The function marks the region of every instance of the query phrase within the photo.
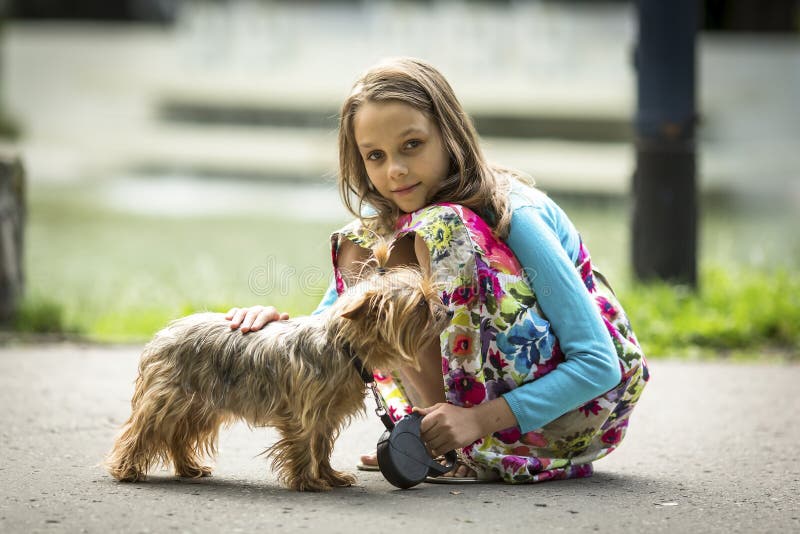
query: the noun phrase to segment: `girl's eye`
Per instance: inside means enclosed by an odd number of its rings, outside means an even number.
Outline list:
[[[373,151],[367,155],[365,159],[369,161],[376,161],[381,158],[382,152],[380,151]],[[405,143],[405,147],[409,149],[413,149],[417,147],[423,143],[419,140],[411,140]]]

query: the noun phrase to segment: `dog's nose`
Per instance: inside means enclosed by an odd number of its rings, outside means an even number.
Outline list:
[[[448,320],[452,320],[452,319],[454,315],[454,311],[449,309],[448,309],[446,313]]]

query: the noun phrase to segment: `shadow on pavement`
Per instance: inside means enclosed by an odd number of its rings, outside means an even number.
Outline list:
[[[387,504],[399,498],[413,500],[442,495],[479,495],[485,498],[494,495],[506,498],[513,496],[566,497],[590,498],[601,496],[605,499],[630,499],[631,495],[677,495],[683,491],[681,485],[669,480],[648,478],[640,475],[599,472],[587,479],[581,479],[517,485],[499,483],[471,484],[423,484],[407,490],[401,490],[393,487],[378,474],[360,474],[357,485],[347,488],[337,488],[327,492],[296,492],[286,489],[273,479],[257,481],[214,476],[200,479],[187,479],[164,475],[149,476],[146,481],[124,485],[138,489],[164,494],[173,493],[190,493],[208,498],[215,497],[226,500],[240,498],[251,501],[255,498],[278,499],[303,499],[312,497],[319,502],[355,499],[362,503]]]

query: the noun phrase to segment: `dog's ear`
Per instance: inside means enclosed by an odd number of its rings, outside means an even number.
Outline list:
[[[368,313],[369,309],[369,303],[368,299],[363,299],[356,302],[341,314],[341,317],[351,320],[357,320],[363,317]]]

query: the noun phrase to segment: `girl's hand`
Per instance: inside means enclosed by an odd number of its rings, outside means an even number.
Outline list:
[[[438,403],[433,406],[426,408],[414,408],[414,412],[424,416],[421,425],[421,435],[434,457],[471,444],[487,434],[480,419],[479,411],[474,408],[465,408],[446,403]]]
[[[231,320],[230,328],[233,330],[239,328],[243,334],[252,331],[257,331],[270,322],[278,320],[285,320],[289,319],[289,313],[279,313],[274,306],[263,306],[257,305],[247,308],[233,308],[225,315],[225,319]]]
[[[488,402],[469,408],[460,407],[447,403],[439,403],[427,408],[416,408],[412,410],[424,416],[420,426],[422,437],[434,456],[444,454],[450,451],[467,446],[479,439],[500,430],[514,426],[518,423],[507,402],[501,396]]]

